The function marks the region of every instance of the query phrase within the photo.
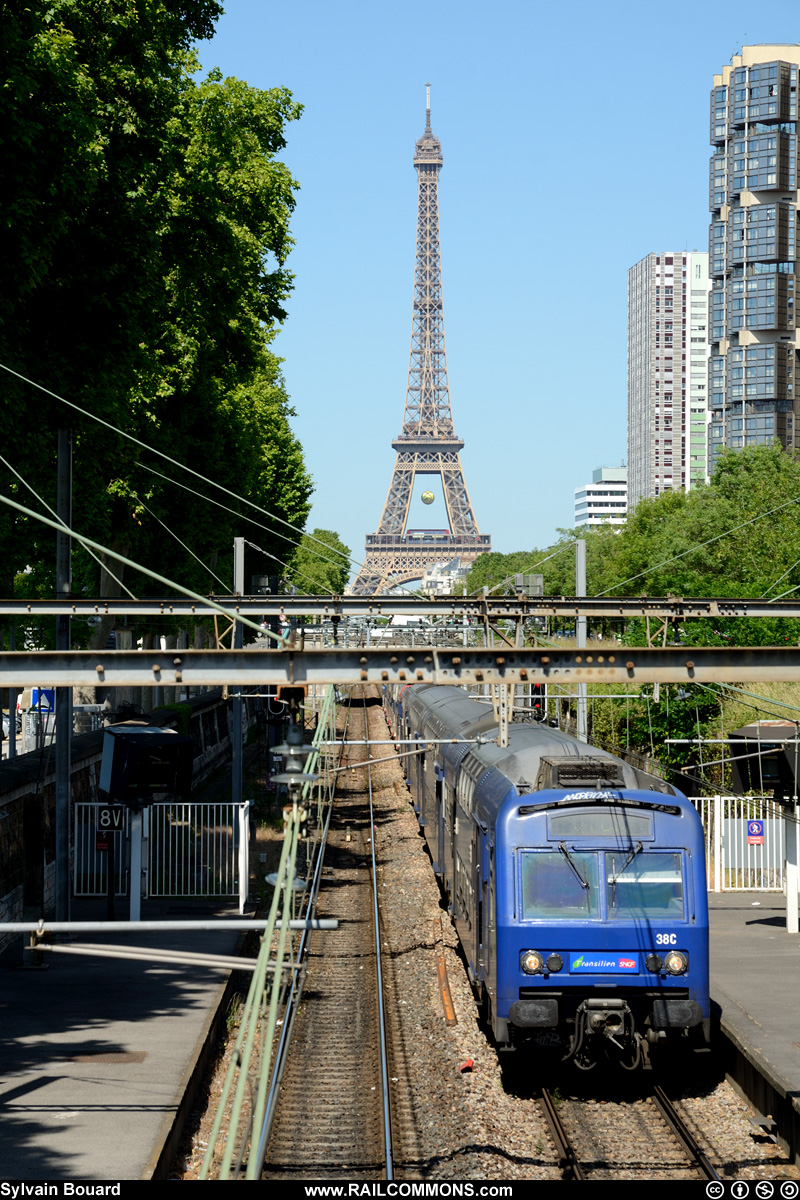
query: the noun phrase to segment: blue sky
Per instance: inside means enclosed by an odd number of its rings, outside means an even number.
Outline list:
[[[413,149],[424,128],[425,82],[432,84],[432,128],[442,142],[444,163],[439,182],[445,321],[450,389],[456,430],[467,444],[461,458],[478,522],[500,552],[548,545],[559,526],[571,526],[573,492],[599,465],[618,466],[626,456],[626,313],[628,268],[651,250],[708,248],[708,99],[713,76],[743,44],[800,41],[800,12],[796,0],[775,0],[761,12],[750,0],[715,5],[679,0],[660,7],[620,0],[555,4],[498,0],[491,6],[467,0],[295,1],[229,0],[214,39],[199,46],[201,62],[260,87],[286,86],[305,107],[301,120],[289,127],[285,159],[301,187],[293,220],[295,290],[276,345],[297,414],[294,424],[316,485],[309,525],[337,530],[358,560],[379,520],[395,457],[391,445],[403,418],[410,338],[416,195]],[[446,526],[437,483],[437,503],[426,509],[415,499],[410,526]]]

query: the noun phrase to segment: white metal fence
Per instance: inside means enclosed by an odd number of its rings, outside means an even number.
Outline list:
[[[147,897],[214,897],[239,896],[241,909],[247,896],[249,873],[248,850],[248,823],[249,801],[240,805],[227,803],[156,803],[144,809],[142,825],[142,896]],[[97,803],[77,803],[75,809],[73,889],[76,896],[103,896],[107,894],[107,852],[97,849]],[[128,895],[130,854],[130,811],[125,809],[125,830],[107,835],[115,838],[115,891],[117,895]]]
[[[148,854],[149,892],[153,897],[182,896],[229,896],[238,894],[241,865],[239,851],[242,839],[239,806],[228,803],[155,804],[149,809],[150,821]],[[245,850],[247,846],[247,824],[242,834]],[[244,871],[248,869],[245,854]],[[246,818],[248,804],[243,807]]]
[[[73,874],[73,895],[78,896],[106,896],[108,888],[108,853],[97,849],[98,833],[98,803],[75,803],[73,843],[74,847]],[[125,824],[123,830],[102,835],[107,839],[114,838],[115,890],[116,896],[127,896],[129,888],[129,853],[130,811],[126,809],[124,817]]]
[[[757,796],[716,796],[692,798],[704,825],[709,891],[758,890],[785,890],[784,868],[787,835],[797,841],[797,821],[790,815],[785,814],[772,798]],[[761,822],[763,842],[756,845],[752,831],[754,822]]]

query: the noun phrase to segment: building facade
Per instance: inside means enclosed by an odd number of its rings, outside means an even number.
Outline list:
[[[627,467],[599,468],[593,472],[591,483],[575,489],[574,498],[574,527],[594,526],[603,524],[622,525],[626,522],[628,504]]]
[[[643,497],[656,497],[668,490],[687,490],[707,479],[708,396],[708,253],[695,250],[652,252],[631,268],[628,274],[628,501],[631,508]]]
[[[466,564],[462,566],[460,558],[456,558],[449,562],[436,564],[427,570],[423,577],[421,589],[424,594],[431,597],[452,595],[457,584],[465,581],[469,568]]]
[[[798,345],[796,325],[798,172],[797,167],[797,104],[800,45],[768,44],[744,47],[715,78],[711,93],[710,238],[711,298],[709,388],[711,418],[710,471],[723,446],[737,448],[778,439],[787,450],[797,446],[794,382]]]

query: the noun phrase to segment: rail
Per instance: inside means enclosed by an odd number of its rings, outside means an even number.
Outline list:
[[[313,939],[309,948],[304,1002],[286,1014],[285,1023],[295,1026],[285,1040],[281,1066],[273,1074],[270,1087],[274,1100],[261,1131],[256,1157],[264,1180],[338,1179],[345,1170],[349,1178],[367,1181],[393,1178],[386,1018],[392,1014],[381,1012],[382,978],[380,927],[377,906],[377,864],[373,844],[381,797],[372,791],[371,771],[357,748],[369,738],[376,709],[374,696],[362,697],[356,688],[344,710],[350,714],[338,777],[339,784],[324,855],[325,880],[314,912],[339,919],[339,933],[330,946]],[[367,725],[366,740],[356,724],[359,708]]]
[[[296,979],[298,963],[291,937],[290,922],[296,895],[293,891],[303,817],[302,808],[316,801],[319,838],[314,849],[318,861],[326,822],[323,818],[325,807],[329,808],[334,778],[327,760],[320,762],[320,743],[328,738],[335,723],[336,706],[333,689],[329,688],[325,694],[318,724],[304,768],[304,774],[313,774],[317,765],[324,768],[317,783],[304,782],[301,803],[294,803],[288,818],[267,924],[261,942],[254,972],[243,1008],[231,1063],[222,1087],[205,1156],[199,1175],[201,1179],[209,1178],[217,1160],[217,1147],[225,1118],[230,1107],[230,1120],[223,1150],[213,1177],[220,1179],[240,1178],[246,1156],[245,1179],[258,1179],[261,1165],[253,1144],[253,1130],[262,1130],[265,1122],[274,1045],[280,1011],[284,1010],[289,978]],[[266,970],[270,961],[275,965],[272,971]],[[272,946],[278,940],[273,956]]]
[[[653,1102],[656,1110],[688,1157],[688,1167],[697,1171],[708,1181],[718,1181],[722,1178],[713,1165],[697,1139],[688,1127],[680,1113],[660,1084],[654,1084],[649,1097]],[[543,1087],[539,1101],[557,1153],[559,1167],[576,1180],[586,1181],[598,1167],[597,1163],[583,1167],[566,1126],[559,1113],[557,1104],[548,1090]],[[613,1100],[604,1111],[610,1116],[614,1111]],[[626,1165],[626,1178],[630,1177],[629,1172],[630,1168]],[[641,1127],[638,1127],[637,1137],[641,1137]],[[596,1142],[592,1139],[592,1145],[596,1153]],[[578,1102],[570,1101],[575,1107]],[[638,1148],[641,1155],[643,1146]],[[617,1133],[611,1136],[621,1136]]]
[[[691,1158],[698,1168],[708,1180],[718,1181],[722,1178],[713,1166],[697,1140],[688,1128],[678,1111],[661,1086],[654,1085],[653,1097],[657,1106],[670,1127],[685,1147]]]
[[[271,1077],[259,1134],[256,1159],[259,1164],[263,1164],[275,1114],[278,1095],[289,1052],[296,1016],[302,997],[306,974],[304,970],[308,955],[308,933],[303,931],[297,953],[297,961],[304,968],[294,974],[285,1007],[286,1014],[275,1056],[275,1066]],[[314,871],[309,891],[308,908],[309,916],[315,913],[332,810],[334,783],[326,808],[325,821],[316,857]],[[339,745],[340,750],[336,767],[332,769],[334,780],[341,762],[350,714],[348,709],[343,735],[338,743],[325,741],[322,735],[317,742],[318,746]]]
[[[378,901],[379,894],[375,848],[375,833],[376,827],[374,811],[372,769],[370,750],[368,708],[364,706],[364,713],[369,797],[371,864],[373,895],[373,913],[376,959],[376,975],[379,1021],[379,1044],[381,1071],[381,1085],[383,1113],[384,1148],[387,1180],[393,1180],[392,1141],[387,1036],[381,949],[380,924]]]
[[[569,1172],[574,1179],[585,1182],[586,1177],[580,1165],[578,1158],[559,1114],[553,1097],[548,1089],[543,1088],[540,1103],[559,1158],[558,1164],[561,1169]]]

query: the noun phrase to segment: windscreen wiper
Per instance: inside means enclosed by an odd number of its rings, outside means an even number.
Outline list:
[[[641,841],[636,843],[618,872],[614,872],[615,860],[612,856],[612,867],[611,896],[612,908],[615,907],[615,889],[617,880],[630,864],[638,853],[642,852],[643,848]]]
[[[590,886],[587,878],[582,875],[578,865],[567,848],[566,843],[562,841],[558,847],[561,853],[563,854],[576,877],[586,892],[587,907],[591,907],[589,894]]]

